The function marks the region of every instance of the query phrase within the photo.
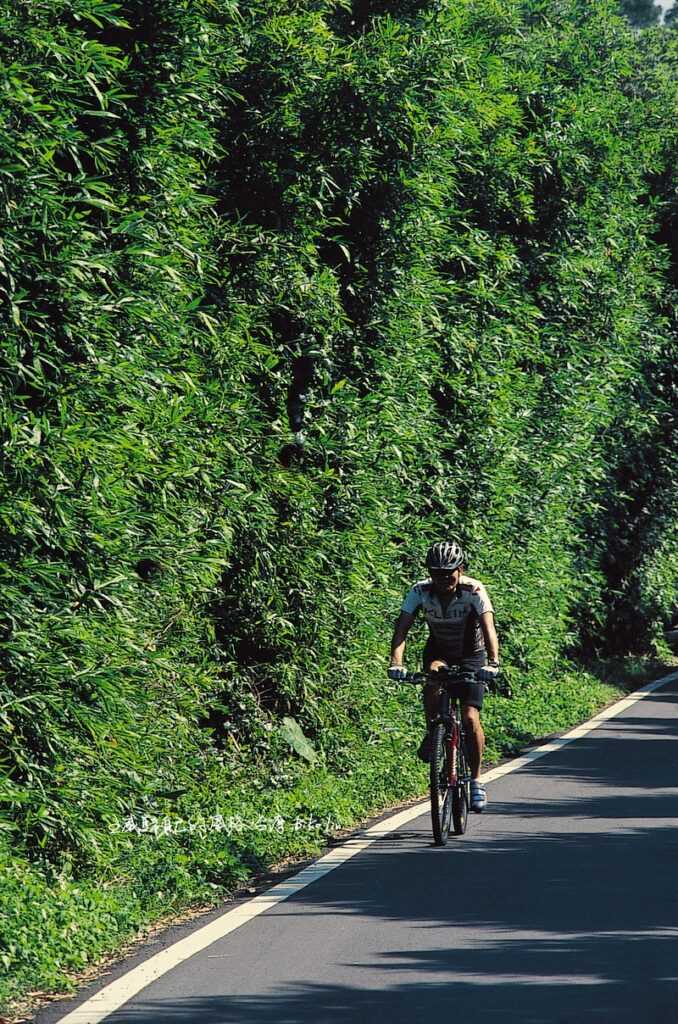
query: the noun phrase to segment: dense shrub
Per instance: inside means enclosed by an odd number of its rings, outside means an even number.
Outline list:
[[[0,495],[2,809],[8,901],[21,919],[20,877],[51,922],[25,946],[13,940],[2,960],[20,983],[51,983],[159,907],[229,886],[260,864],[318,841],[312,827],[278,837],[213,832],[208,841],[125,832],[119,822],[146,815],[331,814],[339,824],[418,790],[423,776],[410,757],[416,698],[384,688],[383,673],[391,619],[430,539],[452,529],[472,551],[469,570],[487,580],[517,703],[490,702],[488,722],[493,755],[582,716],[607,694],[563,663],[564,653],[646,648],[676,602],[675,287],[676,33],[657,29],[639,38],[605,5],[576,0],[475,3],[232,2],[18,1],[1,14],[4,123],[1,159],[5,328],[0,359],[4,469]],[[88,922],[92,935],[65,962],[53,953],[59,913]]]

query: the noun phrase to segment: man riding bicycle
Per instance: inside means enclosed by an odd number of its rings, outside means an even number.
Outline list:
[[[492,604],[482,583],[463,574],[465,554],[455,541],[442,541],[432,545],[427,552],[426,564],[431,576],[415,584],[406,595],[394,629],[388,674],[391,679],[403,678],[406,671],[403,664],[406,637],[421,607],[430,630],[423,657],[424,672],[433,672],[456,665],[477,671],[477,682],[469,685],[468,695],[462,700],[462,713],[469,745],[469,757],[472,775],[471,788],[471,809],[479,813],[488,805],[485,788],[479,780],[485,738],[480,719],[484,692],[483,683],[493,681],[499,670],[499,651]],[[427,730],[417,755],[426,762],[430,757],[429,729],[439,710],[440,690],[428,685],[423,691]]]

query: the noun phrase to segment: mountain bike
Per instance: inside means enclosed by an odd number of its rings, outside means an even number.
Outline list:
[[[461,702],[468,692],[468,684],[476,681],[476,672],[459,667],[453,667],[430,673],[407,673],[402,682],[434,686],[441,689],[439,713],[430,726],[431,745],[430,768],[430,799],[432,828],[435,844],[441,846],[446,844],[451,826],[455,835],[463,835],[467,828],[470,799],[471,770],[466,736],[461,711]]]

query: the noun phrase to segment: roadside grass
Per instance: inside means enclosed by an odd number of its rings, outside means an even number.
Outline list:
[[[667,649],[658,655],[634,656],[601,659],[592,661],[585,666],[589,672],[604,684],[610,684],[626,691],[630,692],[669,673],[678,669],[678,653]]]

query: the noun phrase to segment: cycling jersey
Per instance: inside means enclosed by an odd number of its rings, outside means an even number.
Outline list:
[[[485,651],[485,646],[479,618],[483,613],[494,610],[483,584],[476,580],[462,575],[456,591],[452,593],[447,604],[434,592],[430,578],[416,583],[405,596],[401,611],[415,615],[421,607],[436,646],[450,659],[465,659]]]

